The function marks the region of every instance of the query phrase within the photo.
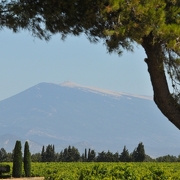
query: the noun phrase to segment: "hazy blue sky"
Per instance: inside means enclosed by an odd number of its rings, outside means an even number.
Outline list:
[[[50,82],[59,84],[65,81],[71,81],[86,86],[90,86],[102,88],[120,92],[124,92],[133,94],[146,95],[152,96],[152,89],[148,72],[147,71],[147,67],[144,61],[146,56],[141,46],[135,49],[134,53],[126,52],[120,57],[115,54],[109,55],[106,50],[106,48],[102,43],[92,44],[83,36],[79,37],[75,37],[69,36],[64,42],[60,40],[60,35],[56,35],[48,42],[33,38],[29,32],[22,32],[15,34],[8,30],[2,30],[0,34],[1,43],[0,44],[1,53],[0,60],[0,83],[1,87],[0,92],[0,101],[24,90],[41,82]]]

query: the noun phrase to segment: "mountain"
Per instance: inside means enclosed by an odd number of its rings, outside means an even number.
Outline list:
[[[96,152],[107,151],[117,152],[121,153],[125,144],[130,153],[136,148],[139,142],[143,142],[147,154],[153,157],[161,156],[167,154],[176,155],[180,155],[180,131],[163,116],[154,103],[151,97],[126,94],[95,88],[81,86],[71,82],[67,82],[60,85],[49,83],[41,83],[30,88],[16,95],[4,100],[0,101],[0,146],[5,148],[8,152],[13,150],[16,140],[20,139],[24,143],[27,139],[30,143],[30,148],[31,152],[40,152],[43,145],[54,144],[57,152],[59,152],[69,145],[73,145],[82,152],[87,148],[95,149]]]

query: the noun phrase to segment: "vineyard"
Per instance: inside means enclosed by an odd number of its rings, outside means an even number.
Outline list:
[[[44,176],[46,180],[180,180],[180,163],[159,163],[151,162],[145,163],[147,162],[139,163],[100,163],[94,162],[90,163],[82,163],[78,162],[74,163],[56,162],[52,162],[48,163],[32,163],[32,167],[31,176]],[[13,165],[9,162],[10,166]]]

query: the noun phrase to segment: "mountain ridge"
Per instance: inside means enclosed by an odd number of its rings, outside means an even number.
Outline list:
[[[105,91],[96,90],[96,88],[89,88],[71,83],[60,85],[52,83],[40,83],[20,93],[5,100],[0,101],[0,125],[1,129],[0,136],[0,144],[3,148],[5,140],[2,143],[1,138],[4,134],[9,134],[23,139],[23,141],[28,140],[33,143],[36,143],[36,150],[33,150],[33,144],[31,147],[32,152],[37,151],[37,146],[41,152],[40,146],[54,143],[57,151],[61,151],[65,147],[69,145],[77,145],[80,149],[87,148],[86,144],[95,149],[97,152],[109,150],[115,152],[121,152],[124,145],[132,152],[139,142],[143,142],[148,155],[156,157],[160,155],[168,154],[179,155],[180,149],[180,142],[179,138],[180,133],[160,112],[152,100],[123,94],[117,94],[120,96],[104,93]],[[8,145],[10,152],[14,145],[13,143]]]
[[[66,81],[62,83],[59,85],[63,87],[78,88],[87,89],[93,92],[97,93],[100,92],[98,93],[103,93],[105,94],[114,96],[119,97],[123,95],[129,96],[136,97],[144,99],[152,100],[154,99],[150,96],[138,95],[126,93],[120,92],[116,92],[111,90],[107,90],[105,89],[93,87],[87,86],[83,86],[70,81]]]

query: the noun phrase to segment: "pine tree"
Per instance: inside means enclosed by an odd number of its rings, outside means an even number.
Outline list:
[[[81,157],[80,158],[80,154],[78,150],[78,148],[77,150],[74,146],[70,147],[72,146],[68,146],[68,148],[65,148],[63,152],[61,152],[61,156],[64,158],[60,158],[63,160],[61,161],[68,162],[75,162],[79,161]]]
[[[126,147],[125,145],[119,159],[121,162],[129,162],[130,161],[130,157],[129,152],[126,148]]]
[[[88,152],[88,161],[91,162],[95,160],[96,154],[94,150],[89,149]]]
[[[0,162],[4,162],[7,161],[7,153],[5,149],[3,148],[1,148],[0,151]]]
[[[21,143],[20,141],[16,141],[16,142],[13,155],[13,165],[12,176],[17,178],[22,176],[22,156],[21,147]]]
[[[85,147],[85,162],[87,159],[87,149]]]
[[[131,161],[136,162],[137,160],[138,154],[137,153],[137,149],[136,147],[130,155]]]
[[[82,162],[86,162],[84,153],[83,152],[80,159]]]
[[[118,162],[119,160],[119,153],[117,152],[113,155],[114,157],[114,162]]]
[[[63,160],[63,151],[61,151],[59,155],[59,161],[62,162]]]
[[[66,162],[68,161],[69,155],[68,150],[69,149],[65,148],[63,154],[63,161]]]
[[[46,162],[51,162],[55,161],[55,150],[54,145],[49,145],[46,147],[45,157],[46,161],[45,159]]]
[[[133,161],[138,162],[143,162],[145,159],[145,155],[146,157],[145,153],[144,146],[142,142],[138,144],[138,147],[134,149],[133,153],[131,155]]]
[[[31,175],[31,154],[29,150],[29,145],[27,141],[25,142],[24,153],[24,167],[25,175],[26,177],[30,177]]]
[[[137,159],[138,162],[143,162],[145,158],[145,151],[143,143],[142,142],[138,144],[137,151],[138,156]]]
[[[46,162],[46,156],[45,147],[43,145],[41,153],[41,160],[42,162]]]
[[[95,159],[99,162],[105,162],[106,160],[106,154],[103,150],[102,152],[98,153],[97,159]]]
[[[72,145],[71,154],[71,162],[76,162],[80,160],[80,154],[78,150],[78,149],[73,146]]]

